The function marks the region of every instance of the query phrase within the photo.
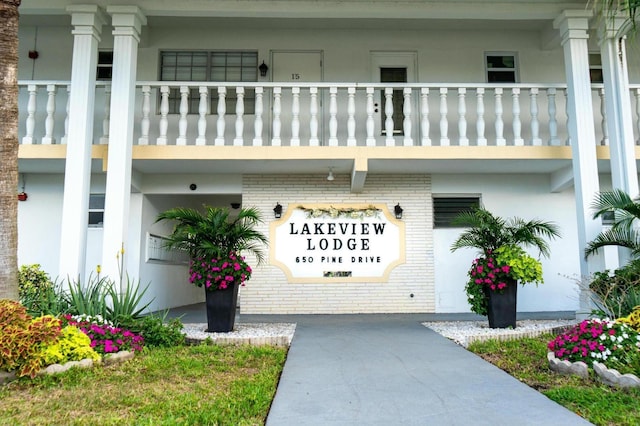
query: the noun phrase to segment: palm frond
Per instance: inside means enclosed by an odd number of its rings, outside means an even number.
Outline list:
[[[616,246],[629,248],[636,257],[640,252],[640,234],[634,229],[616,228],[612,228],[598,234],[592,241],[588,243],[585,249],[585,259],[592,255],[598,253],[600,249],[606,246]]]

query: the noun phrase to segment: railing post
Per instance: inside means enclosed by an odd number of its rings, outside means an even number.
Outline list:
[[[411,96],[412,88],[403,88],[403,114],[404,118],[403,123],[403,134],[404,132],[403,145],[406,146],[413,146],[413,141],[411,133],[412,131],[412,117]]]
[[[496,146],[506,146],[506,140],[503,135],[504,129],[502,100],[503,88],[495,88],[495,111],[496,119],[495,123],[496,137]]]
[[[148,145],[149,141],[150,119],[150,98],[151,88],[148,84],[142,87],[142,107],[141,130],[141,135],[138,140],[138,145]]]
[[[281,122],[280,118],[281,112],[281,87],[273,87],[273,98],[274,96],[273,105],[273,121],[272,125],[273,133],[271,144],[273,146],[281,146],[281,140],[280,136],[281,130]]]
[[[348,118],[347,121],[347,146],[356,146],[355,129],[356,129],[355,114],[355,99],[356,87],[349,87],[347,90],[348,94],[347,111]]]
[[[557,121],[556,92],[556,88],[548,88],[547,91],[548,113],[549,115],[549,129],[550,135],[549,146],[556,146],[560,144],[558,137]]]
[[[569,129],[570,127],[571,115],[570,110],[569,99],[568,88],[567,88],[562,91],[564,96],[565,104],[565,111],[567,120],[566,123],[566,128]],[[565,145],[570,146],[571,144],[571,136],[568,130],[567,133],[567,138],[565,142]]]
[[[466,88],[458,88],[458,109],[459,119],[458,123],[459,135],[459,146],[469,146],[469,140],[467,137],[467,132],[466,109]]]
[[[189,98],[188,100],[190,90],[188,86],[180,86],[180,100],[179,111],[180,117],[178,121],[178,128],[179,134],[176,140],[176,145],[183,146],[187,144],[186,134],[187,130],[187,117],[189,106]]]
[[[513,106],[512,104],[513,122],[514,144],[516,146],[524,146],[524,141],[521,135],[521,120],[520,116],[521,112],[520,103],[520,88],[512,88],[512,98]]]
[[[244,120],[244,87],[236,87],[236,94],[237,98],[236,105],[236,112],[235,131],[234,146],[243,146],[244,142],[243,140]]]
[[[312,87],[309,89],[310,95],[310,102],[309,106],[310,114],[310,135],[309,146],[319,146],[318,129],[318,103],[317,99],[318,89],[317,87]]]
[[[262,146],[263,142],[262,136],[263,126],[263,91],[264,91],[263,87],[255,87],[255,110],[254,129],[254,133],[253,146]]]
[[[446,88],[440,88],[439,93],[440,91],[440,146],[450,146],[450,141],[448,137],[448,117],[447,119],[448,111],[447,97],[448,89]]]
[[[608,146],[609,144],[608,130],[606,109],[605,92],[604,88],[600,88],[598,92],[599,92],[600,103],[601,123],[602,136],[601,143],[602,146]]]
[[[159,131],[159,135],[156,142],[157,145],[167,145],[168,116],[169,107],[168,100],[170,90],[168,86],[161,86],[160,91],[161,95],[160,112]]]
[[[110,112],[111,104],[111,85],[105,85],[105,94],[104,117],[102,123],[103,133],[100,139],[100,144],[109,144],[109,134],[110,120],[111,110]]]
[[[366,112],[367,116],[366,123],[366,146],[376,146],[375,130],[374,109],[374,95],[375,89],[372,87],[366,87]]]
[[[640,145],[640,88],[636,89],[635,90],[636,112],[636,123],[638,138],[636,142],[637,145]]]
[[[299,102],[300,92],[300,87],[292,87],[292,103],[291,136],[290,146],[300,146],[300,140],[299,136],[300,124],[299,118],[300,112],[300,106]]]
[[[215,141],[216,146],[225,146],[224,132],[225,134],[225,128],[226,100],[226,87],[218,87],[218,97],[217,112],[218,116],[217,121],[217,135]]]
[[[484,97],[485,89],[483,88],[478,88],[476,92],[476,102],[477,120],[476,124],[477,138],[477,146],[487,146],[487,140],[485,136],[485,121],[484,117],[485,111]]]
[[[330,87],[330,95],[329,112],[330,116],[329,123],[329,146],[338,146],[337,131],[337,91],[338,91],[337,87]]]
[[[48,98],[47,99],[46,112],[47,114],[45,122],[45,135],[42,140],[42,144],[55,144],[55,139],[53,138],[54,124],[55,107],[56,87],[54,84],[48,84],[47,87]]]
[[[22,138],[22,144],[34,144],[35,115],[36,111],[37,87],[36,85],[31,84],[27,86],[29,95],[27,107],[26,131],[26,135]]]
[[[429,115],[429,104],[428,102],[429,88],[421,88],[421,145],[424,146],[431,146],[431,140],[429,134],[430,130]]]
[[[530,103],[531,125],[531,137],[532,135],[531,144],[533,146],[542,146],[542,141],[539,134],[539,120],[538,116],[539,112],[538,107],[538,100],[539,88],[530,88]]]
[[[386,134],[385,145],[388,146],[395,146],[395,141],[393,136],[394,128],[393,115],[394,111],[393,102],[393,88],[385,88],[384,94],[385,96],[385,136]]]
[[[70,100],[70,96],[71,86],[67,85],[66,89],[67,93],[67,97],[65,109],[64,131],[64,134],[61,140],[61,144],[67,144],[69,126],[69,122]]]
[[[207,122],[206,117],[208,110],[208,88],[205,86],[199,86],[199,100],[198,111],[199,115],[197,129],[198,127],[198,135],[196,139],[195,144],[199,146],[202,146],[206,145],[206,136]]]

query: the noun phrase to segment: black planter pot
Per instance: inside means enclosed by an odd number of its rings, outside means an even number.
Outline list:
[[[490,328],[516,328],[517,296],[517,281],[509,281],[506,288],[501,291],[496,291],[488,290],[488,319]]]
[[[206,300],[206,308],[208,328],[207,329],[208,332],[229,332],[233,330],[235,323],[236,310],[238,293],[238,286],[234,285],[224,290],[219,290],[209,291],[205,290]]]

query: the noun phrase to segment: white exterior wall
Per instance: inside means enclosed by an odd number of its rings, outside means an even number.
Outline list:
[[[269,223],[273,220],[273,208],[278,201],[285,210],[306,203],[353,203],[358,204],[377,203],[386,204],[390,210],[399,202],[404,209],[403,221],[406,227],[406,263],[398,266],[390,273],[388,282],[302,283],[287,282],[284,272],[268,262],[262,266],[256,266],[252,258],[249,263],[255,268],[252,277],[241,290],[240,301],[242,313],[357,313],[433,312],[435,307],[433,280],[432,241],[430,237],[432,222],[429,175],[369,175],[362,194],[349,193],[349,175],[336,175],[333,182],[326,181],[326,175],[246,175],[243,181],[243,207],[258,207],[266,221],[260,230],[269,236]]]
[[[573,191],[566,191],[559,193],[551,193],[549,187],[549,178],[545,175],[433,175],[432,180],[433,194],[480,194],[482,205],[496,215],[506,218],[517,216],[525,220],[538,219],[555,222],[560,228],[562,237],[550,242],[551,259],[541,258],[545,283],[537,287],[534,285],[518,286],[518,311],[523,312],[576,310],[579,306],[577,287],[576,281],[579,277],[579,264],[577,242],[577,227],[575,223],[575,204]],[[450,247],[463,229],[457,228],[444,228],[434,230],[436,305],[437,312],[469,312],[464,287],[468,279],[467,274],[472,261],[478,254],[474,249],[460,249],[451,254]],[[534,251],[530,251],[530,255],[537,256]]]

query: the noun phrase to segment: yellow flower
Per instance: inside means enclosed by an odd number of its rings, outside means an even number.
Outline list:
[[[99,263],[96,267],[97,274],[100,274],[101,272],[101,266]]]

